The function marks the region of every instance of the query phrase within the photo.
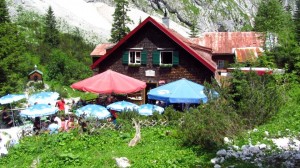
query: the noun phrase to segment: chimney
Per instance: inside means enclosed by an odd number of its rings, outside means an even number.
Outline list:
[[[169,28],[169,17],[167,16],[167,12],[165,8],[164,17],[162,19],[163,24],[168,28]]]

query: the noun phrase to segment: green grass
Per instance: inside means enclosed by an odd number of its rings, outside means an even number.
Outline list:
[[[134,147],[128,147],[128,142],[134,137],[134,132],[126,132],[107,130],[103,130],[100,134],[96,135],[79,134],[79,133],[75,131],[71,133],[61,133],[57,135],[44,135],[29,137],[27,137],[21,140],[20,144],[10,149],[10,154],[0,160],[0,167],[29,167],[34,159],[39,158],[40,160],[38,167],[117,167],[113,157],[127,157],[130,161],[133,167],[194,167],[203,163],[207,162],[208,158],[205,153],[199,156],[190,148],[182,147],[179,140],[176,137],[175,129],[164,127],[154,127],[152,128],[141,128],[142,139],[141,142]],[[167,135],[165,131],[171,131],[171,134]]]
[[[68,133],[62,133],[55,135],[44,135],[22,138],[20,143],[9,150],[9,155],[0,159],[0,168],[5,167],[30,167],[33,160],[39,158],[40,162],[37,167],[116,167],[114,157],[127,157],[130,161],[132,167],[202,167],[213,167],[209,160],[215,157],[218,149],[210,150],[204,150],[199,147],[184,146],[181,142],[176,128],[156,126],[156,127],[141,128],[142,141],[134,147],[128,147],[129,142],[134,136],[135,132],[134,128],[117,130],[101,130],[96,134],[81,134],[78,130]],[[293,136],[298,137],[300,121],[300,87],[296,86],[287,93],[286,103],[271,120],[264,124],[257,127],[257,131],[250,130],[238,135],[234,139],[233,144],[241,146],[249,143],[249,137],[254,145],[258,142],[273,145],[269,139],[285,136]],[[255,165],[236,159],[229,159],[224,162],[222,166],[234,165],[237,167],[252,167]],[[269,132],[268,136],[265,135],[265,131]]]

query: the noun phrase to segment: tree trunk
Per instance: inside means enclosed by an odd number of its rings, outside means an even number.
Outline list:
[[[129,142],[128,146],[132,147],[133,146],[134,146],[139,142],[141,138],[140,127],[140,123],[136,122],[136,120],[134,119],[132,119],[134,123],[136,131],[134,138]]]

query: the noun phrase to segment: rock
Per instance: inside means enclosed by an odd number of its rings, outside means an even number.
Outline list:
[[[239,150],[240,149],[239,146],[234,145],[232,146],[235,150]]]
[[[256,154],[260,152],[260,151],[259,147],[255,146],[251,146],[250,148],[249,146],[249,151],[254,154]]]
[[[120,168],[126,168],[131,166],[130,163],[130,161],[125,157],[122,157],[118,158],[114,158],[116,161],[117,166]]]
[[[231,140],[227,137],[224,138],[224,143],[227,144],[231,144],[232,142],[232,140]]]
[[[262,150],[267,148],[267,145],[265,144],[260,144],[259,146],[259,150],[260,148]]]
[[[223,163],[225,161],[224,157],[220,157],[219,159],[219,163]]]
[[[269,136],[269,132],[267,131],[263,132],[265,133],[265,136]]]
[[[219,158],[214,158],[209,161],[213,164],[215,164],[219,162]]]
[[[217,156],[226,156],[226,150],[224,149],[222,149],[217,152]]]
[[[245,150],[249,148],[251,146],[249,145],[243,145],[241,148],[241,150]]]
[[[297,154],[296,153],[294,157],[296,160],[300,160],[300,154],[298,153]]]
[[[221,168],[221,166],[217,164],[213,166],[215,167],[213,168]]]

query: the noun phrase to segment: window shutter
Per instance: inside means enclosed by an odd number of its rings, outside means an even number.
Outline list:
[[[147,51],[143,50],[141,53],[141,63],[142,65],[146,65],[147,63]]]
[[[229,66],[229,61],[226,60],[225,63],[224,68],[230,67]]]
[[[126,65],[128,65],[129,60],[128,56],[129,58],[129,52],[127,51],[126,50],[123,54],[122,59],[122,63]]]
[[[179,63],[179,56],[178,51],[173,51],[173,58],[172,62],[173,60],[173,65],[178,65]]]
[[[159,65],[160,61],[160,51],[153,51],[152,56],[152,61],[153,65]]]

